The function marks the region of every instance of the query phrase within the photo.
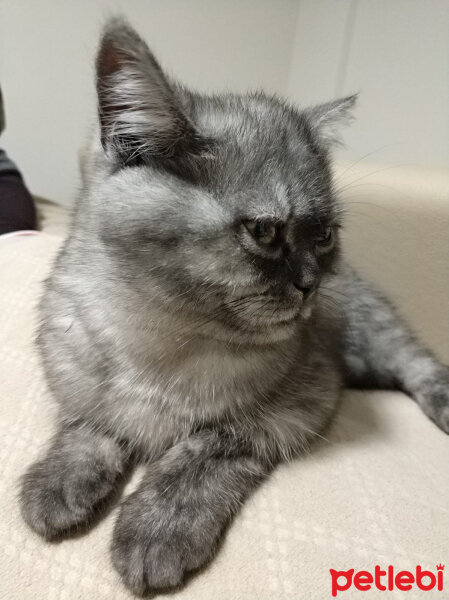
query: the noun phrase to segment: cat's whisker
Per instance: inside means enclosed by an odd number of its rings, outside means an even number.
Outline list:
[[[334,178],[337,183],[340,180],[356,166],[365,161],[366,159],[371,157],[383,150],[403,144],[400,142],[394,142],[396,143],[391,143],[383,145],[363,155],[358,159],[352,163],[347,166],[343,171],[338,171]]]
[[[390,166],[377,169],[359,176],[345,184],[341,185],[336,185],[334,189],[334,193],[339,196],[347,189],[354,187],[358,182],[366,180],[368,178],[393,169],[398,169],[407,165],[390,165]],[[375,181],[371,182],[369,181],[362,184],[370,186],[381,185]]]

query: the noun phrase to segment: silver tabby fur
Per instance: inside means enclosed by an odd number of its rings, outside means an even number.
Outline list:
[[[338,247],[342,213],[333,189],[329,160],[339,123],[350,118],[354,96],[299,112],[282,100],[262,94],[201,96],[168,79],[140,37],[124,21],[114,20],[105,28],[97,60],[99,123],[83,166],[84,181],[68,240],[58,258],[42,299],[39,344],[50,389],[60,408],[58,430],[46,456],[32,466],[23,479],[21,498],[23,517],[34,530],[49,539],[65,536],[95,519],[137,460],[148,465],[138,489],[122,503],[113,534],[112,559],[125,584],[137,594],[178,585],[189,572],[211,560],[221,535],[241,503],[280,461],[291,459],[306,449],[330,420],[343,385],[399,388],[410,394],[437,425],[449,432],[449,373],[411,334],[388,302],[345,265]],[[244,223],[266,219],[278,222],[281,234],[275,247],[258,242]],[[331,227],[333,238],[324,248],[317,240]]]

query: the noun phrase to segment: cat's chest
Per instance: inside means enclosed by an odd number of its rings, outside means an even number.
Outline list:
[[[110,396],[113,400],[109,404],[108,420],[117,426],[125,437],[158,447],[163,448],[204,423],[233,419],[243,412],[250,410],[258,395],[274,376],[266,359],[259,353],[237,354],[204,349],[181,357],[166,357],[164,362],[149,361],[145,366],[130,360],[121,363],[121,368],[114,378]]]
[[[190,418],[212,418],[242,403],[248,402],[264,382],[265,377],[269,382],[268,367],[265,357],[255,354],[236,354],[229,352],[219,352],[205,348],[191,353],[187,352],[181,357],[168,354],[160,361],[149,360],[144,367],[129,361],[119,381],[119,385],[124,393],[133,401],[141,402],[145,399],[149,412],[155,412],[167,410],[186,415]]]

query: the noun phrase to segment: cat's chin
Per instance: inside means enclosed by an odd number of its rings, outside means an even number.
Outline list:
[[[294,337],[297,330],[297,321],[289,324],[279,324],[275,326],[271,326],[259,332],[240,330],[235,331],[223,330],[215,332],[214,338],[220,341],[224,341],[228,345],[235,345],[239,346],[246,345],[255,345],[260,346],[274,344],[286,341]]]
[[[267,345],[285,341],[294,337],[297,333],[301,323],[308,317],[302,315],[303,309],[299,312],[296,310],[293,316],[260,320],[257,324],[254,321],[250,322],[240,322],[238,326],[230,327],[223,324],[218,324],[210,332],[215,339],[226,342],[228,344],[238,344]],[[310,317],[310,309],[306,311]]]

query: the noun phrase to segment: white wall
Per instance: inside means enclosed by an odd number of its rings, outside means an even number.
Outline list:
[[[167,69],[198,89],[242,91],[259,87],[288,96],[302,106],[356,91],[361,93],[356,122],[344,134],[348,149],[339,152],[339,158],[352,161],[372,153],[367,159],[377,163],[447,166],[449,156],[449,0],[0,0],[0,79],[6,103],[7,129],[0,142],[20,165],[33,192],[67,203],[74,197],[78,180],[77,151],[83,142],[89,123],[95,116],[93,60],[100,27],[108,13],[123,12],[147,40]]]
[[[301,0],[292,59],[288,96],[302,104],[319,102],[327,98],[360,92],[359,102],[356,113],[357,120],[344,134],[347,150],[338,154],[348,160],[356,160],[369,153],[368,159],[376,163],[397,164],[415,164],[425,166],[448,166],[449,160],[449,0]]]
[[[168,70],[199,89],[244,91],[249,88],[264,88],[272,92],[285,90],[288,82],[289,57],[295,33],[298,4],[296,0],[0,0],[0,79],[6,106],[7,129],[0,143],[19,164],[32,191],[59,201],[68,202],[73,198],[78,181],[77,152],[85,137],[89,121],[95,117],[93,74],[93,59],[101,25],[109,13],[120,12],[140,31]]]

